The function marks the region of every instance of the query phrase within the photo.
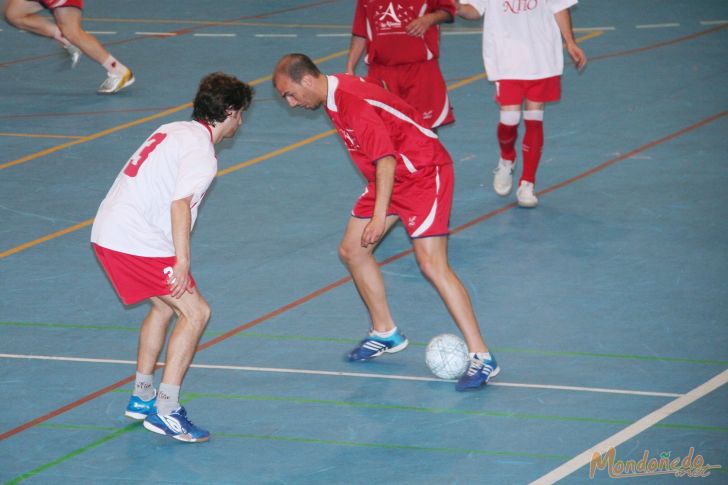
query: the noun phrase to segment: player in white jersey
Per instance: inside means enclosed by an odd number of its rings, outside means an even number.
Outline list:
[[[512,175],[516,160],[515,143],[522,110],[526,130],[522,143],[523,169],[517,192],[518,204],[523,207],[536,207],[538,200],[534,192],[536,174],[543,146],[543,115],[545,103],[560,100],[560,78],[563,72],[563,49],[561,41],[562,36],[567,50],[577,69],[582,70],[588,58],[574,40],[569,9],[578,0],[461,0],[457,7],[457,15],[469,19],[484,17],[483,38],[483,58],[488,79],[496,85],[496,100],[500,106],[500,121],[498,125],[497,134],[501,152],[499,162],[494,172],[493,186],[498,195],[507,196],[512,190]]]
[[[144,421],[145,428],[186,442],[201,442],[209,439],[209,432],[192,424],[179,402],[180,387],[210,316],[210,307],[196,287],[190,271],[189,236],[196,218],[198,207],[218,170],[214,145],[224,139],[233,137],[242,123],[242,113],[249,107],[253,94],[252,88],[234,77],[221,73],[214,73],[203,77],[193,104],[193,121],[175,122],[159,127],[127,161],[99,208],[92,230],[91,240],[94,251],[123,303],[129,305],[148,300],[151,307],[142,325],[140,333],[135,387],[125,413],[128,417]],[[153,373],[164,343],[168,324],[176,313],[177,321],[169,341],[164,370],[158,393],[153,386]]]

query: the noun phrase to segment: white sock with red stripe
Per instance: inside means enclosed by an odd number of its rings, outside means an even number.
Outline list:
[[[125,65],[121,63],[111,55],[101,64],[106,69],[108,73],[117,76],[121,76],[125,74],[128,69]]]

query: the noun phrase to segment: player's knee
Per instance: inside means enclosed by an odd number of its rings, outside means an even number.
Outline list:
[[[348,266],[356,264],[360,257],[361,252],[358,248],[351,245],[344,241],[343,240],[339,247],[339,257],[343,263]]]
[[[449,269],[446,261],[436,255],[425,253],[421,253],[416,255],[417,262],[422,273],[430,280],[436,281],[442,278]]]
[[[59,23],[58,26],[63,36],[70,42],[75,45],[77,45],[80,43],[83,32],[80,26],[73,23],[67,23]]]
[[[11,6],[11,1],[6,6],[4,10],[4,16],[7,22],[12,25],[19,28],[23,28],[23,21],[24,15],[23,15]]]

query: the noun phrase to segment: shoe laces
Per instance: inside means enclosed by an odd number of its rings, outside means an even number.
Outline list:
[[[480,360],[476,358],[471,358],[470,365],[467,371],[467,375],[472,376],[479,372],[482,369],[483,365],[483,361]]]

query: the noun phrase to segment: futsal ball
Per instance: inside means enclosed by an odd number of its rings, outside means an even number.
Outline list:
[[[442,334],[433,338],[429,343],[426,349],[426,364],[434,375],[443,379],[452,379],[460,377],[466,370],[470,361],[466,344],[460,337],[452,334]]]

